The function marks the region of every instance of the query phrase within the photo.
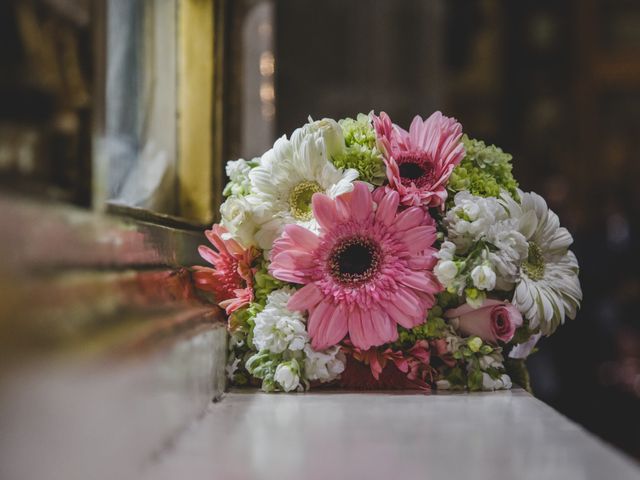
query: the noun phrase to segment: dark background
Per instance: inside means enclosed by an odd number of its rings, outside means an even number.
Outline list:
[[[640,2],[618,0],[544,1],[471,0],[331,1],[281,0],[276,4],[277,38],[277,134],[289,133],[311,114],[314,118],[354,116],[358,112],[386,110],[395,122],[407,127],[415,113],[426,117],[437,108],[460,121],[468,134],[498,145],[514,155],[514,171],[522,189],[540,192],[574,235],[574,248],[581,265],[581,280],[585,299],[577,319],[566,323],[552,338],[541,340],[540,349],[528,362],[536,395],[602,437],[640,458],[640,323],[638,317],[640,290],[638,234],[640,205],[638,142],[640,135]]]

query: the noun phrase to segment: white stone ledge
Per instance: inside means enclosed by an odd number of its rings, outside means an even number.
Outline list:
[[[319,393],[286,395],[240,392],[228,394],[222,402],[211,406],[206,416],[177,442],[175,446],[147,470],[145,478],[154,479],[303,479],[447,479],[538,480],[553,479],[636,480],[640,478],[638,465],[524,391],[477,394],[443,394],[427,396],[398,393]]]
[[[0,379],[0,480],[111,480],[134,479],[167,450],[184,431],[206,412],[213,399],[222,396],[225,384],[226,328],[221,324],[199,327],[193,332],[165,339],[157,348],[120,358],[98,360],[71,353],[64,358],[47,359],[4,374]]]

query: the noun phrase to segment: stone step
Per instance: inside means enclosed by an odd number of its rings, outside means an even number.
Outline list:
[[[227,394],[222,402],[211,406],[205,417],[148,468],[143,478],[158,480],[184,478],[191,480],[218,478],[223,479],[383,479],[404,478],[500,480],[593,479],[638,480],[640,476],[638,465],[521,389],[508,392],[422,395],[403,393],[365,393],[329,392],[285,395],[241,392]]]
[[[4,480],[41,479],[58,480],[106,480],[135,478],[159,457],[206,411],[211,402],[220,398],[225,388],[226,329],[220,322],[195,325],[171,336],[162,333],[157,344],[135,340],[112,355],[74,352],[38,358],[4,372],[0,382],[0,477]]]

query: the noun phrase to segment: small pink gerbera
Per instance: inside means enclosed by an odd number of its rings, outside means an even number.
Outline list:
[[[270,272],[277,279],[305,285],[292,296],[287,306],[292,310],[309,310],[308,332],[314,349],[322,350],[340,342],[348,333],[352,345],[363,350],[397,340],[397,324],[409,329],[425,321],[428,309],[433,305],[440,286],[432,272],[436,260],[432,246],[436,238],[435,222],[423,208],[413,207],[398,213],[399,195],[394,191],[386,192],[374,210],[375,204],[365,182],[356,182],[353,191],[332,199],[326,195],[314,194],[312,201],[313,213],[321,229],[318,235],[298,225],[287,225],[282,235],[275,241],[271,256]]]
[[[380,117],[373,115],[373,121],[379,147],[383,153],[390,188],[399,192],[401,205],[435,207],[443,204],[447,197],[446,185],[453,169],[462,159],[465,153],[463,144],[460,140],[462,136],[462,126],[455,119],[444,116],[438,111],[425,120],[417,115],[412,122],[408,132],[392,123],[388,115],[382,111]]]
[[[194,266],[194,272],[193,276],[196,288],[213,293],[217,302],[229,314],[250,303],[254,299],[253,288],[253,273],[251,265],[257,254],[254,248],[246,249],[233,239],[224,240],[223,235],[227,232],[225,228],[216,224],[211,229],[204,232],[217,251],[203,245],[199,246],[198,251],[202,258],[214,266],[214,268],[198,266]]]

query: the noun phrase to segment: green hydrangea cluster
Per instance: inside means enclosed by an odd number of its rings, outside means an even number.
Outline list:
[[[285,284],[271,276],[268,272],[268,264],[266,260],[262,259],[259,267],[254,276],[254,287],[255,301],[263,306],[266,304],[267,296],[274,291],[283,287]]]
[[[346,118],[339,121],[344,137],[346,147],[344,151],[334,156],[332,160],[336,167],[344,169],[353,168],[359,172],[359,179],[377,185],[381,185],[384,181],[386,177],[385,168],[381,153],[376,146],[376,141],[375,132],[367,115],[360,113],[356,119]]]
[[[349,118],[342,119],[338,122],[342,129],[347,146],[360,145],[372,149],[376,146],[376,135],[370,120],[369,116],[362,113],[359,113],[355,119]]]
[[[460,164],[453,170],[448,187],[450,192],[449,201],[453,201],[454,194],[459,191],[466,190],[477,196],[490,197],[498,197],[501,190],[505,190],[515,197],[518,184],[514,178],[512,172],[511,155],[502,151],[499,147],[493,145],[487,146],[483,141],[472,139],[464,135],[462,141],[465,147],[466,154]]]
[[[451,328],[442,317],[443,311],[441,307],[436,304],[429,312],[428,317],[426,322],[411,329],[407,329],[403,327],[398,326],[398,340],[390,347],[395,350],[401,349],[406,350],[412,347],[418,340],[431,340],[439,338],[443,338],[453,333]]]

